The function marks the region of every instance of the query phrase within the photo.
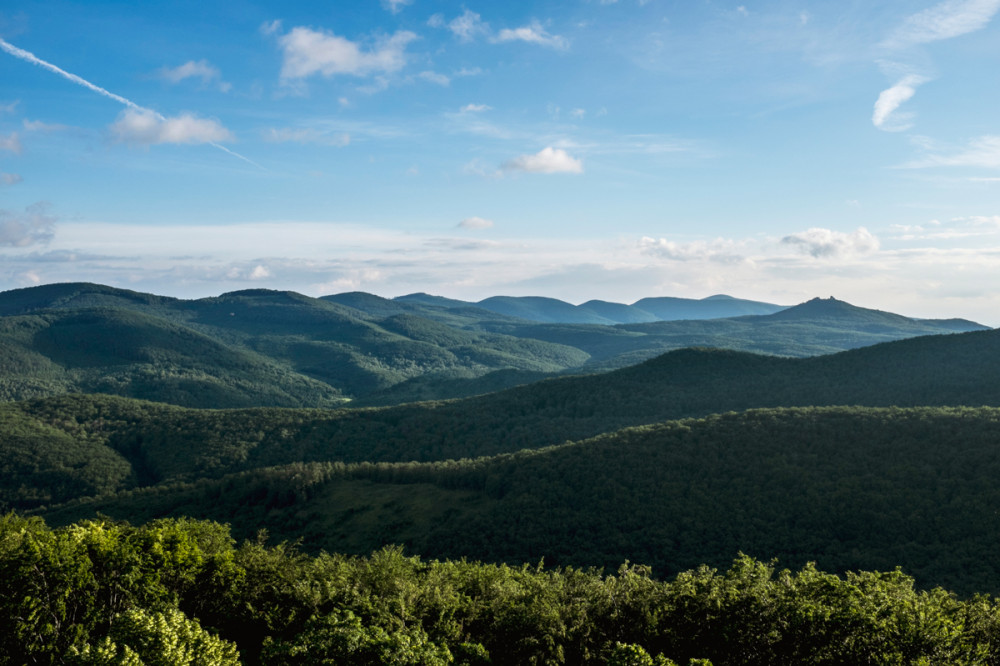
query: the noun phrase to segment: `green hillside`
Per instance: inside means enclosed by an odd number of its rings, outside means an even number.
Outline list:
[[[500,369],[550,374],[583,364],[589,355],[564,345],[460,328],[469,318],[449,313],[441,318],[452,325],[409,314],[396,314],[377,323],[370,314],[349,306],[288,292],[251,290],[191,301],[163,298],[96,285],[68,284],[0,292],[0,361],[4,370],[0,384],[0,399],[12,400],[70,392],[102,392],[193,406],[224,408],[244,405],[331,406],[345,398],[362,396],[416,377],[474,378]]]
[[[151,483],[191,479],[277,465],[311,461],[380,462],[431,461],[477,457],[544,447],[661,421],[757,408],[836,405],[893,406],[1000,406],[1000,332],[987,332],[910,339],[817,358],[789,359],[715,350],[680,350],[632,367],[600,375],[552,379],[469,399],[366,409],[312,410],[272,409],[190,410],[105,396],[68,396],[0,405],[0,410],[12,423],[23,421],[27,432],[53,427],[112,449],[138,463]],[[14,488],[26,487],[22,496],[15,494],[0,498],[16,508],[29,498],[52,493],[34,488],[31,475],[10,482]],[[130,488],[124,479],[105,489]]]
[[[611,325],[559,323],[539,324],[484,309],[419,295],[395,301],[357,292],[316,299],[292,292],[247,290],[196,300],[173,299],[92,284],[70,283],[0,292],[0,400],[14,400],[73,392],[100,392],[193,406],[221,408],[256,405],[325,407],[349,398],[370,405],[470,396],[520,385],[529,380],[575,372],[593,372],[628,366],[674,349],[704,346],[796,357],[824,354],[895,339],[984,328],[972,322],[920,320],[859,308],[835,300],[814,301],[767,316]],[[612,304],[592,302],[585,308],[550,299],[497,297],[483,302],[539,319],[573,308],[576,319],[602,319],[598,314],[581,315],[588,308],[623,313]]]
[[[298,464],[184,485],[174,484],[55,508],[44,514],[56,525],[101,513],[140,522],[162,516],[197,516],[231,523],[239,536],[250,536],[263,526],[280,539],[302,539],[309,548],[360,554],[393,542],[425,556],[520,562],[540,560],[559,565],[616,567],[623,560],[648,563],[660,575],[671,575],[702,563],[721,567],[740,551],[798,567],[812,560],[831,572],[901,566],[923,585],[942,584],[962,593],[1000,591],[1000,565],[992,555],[1000,536],[1000,520],[993,514],[1000,501],[1000,454],[995,445],[1000,428],[1000,408],[877,409],[840,407],[748,411],[626,429],[584,441],[482,459],[420,464]]]
[[[307,405],[332,407],[343,403],[345,397],[333,387],[292,371],[286,366],[249,349],[231,346],[193,329],[140,311],[115,308],[77,308],[0,317],[0,368],[0,400],[14,400],[65,393],[108,393],[194,407],[211,406],[222,408],[257,405],[296,406]]]

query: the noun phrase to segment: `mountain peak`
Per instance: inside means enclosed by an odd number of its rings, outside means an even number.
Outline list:
[[[863,308],[831,296],[827,298],[817,297],[782,311],[768,316],[772,319],[788,320],[801,319],[831,319],[850,320],[860,324],[892,323],[896,325],[913,321],[910,317],[873,309]]]

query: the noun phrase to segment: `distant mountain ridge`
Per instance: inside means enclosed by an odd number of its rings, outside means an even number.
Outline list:
[[[446,308],[477,307],[496,313],[544,323],[578,323],[610,325],[662,321],[716,319],[748,315],[765,315],[785,310],[787,306],[736,298],[726,295],[715,295],[700,299],[672,297],[657,297],[643,298],[630,305],[593,299],[577,306],[554,298],[530,296],[524,297],[494,296],[475,303],[418,293],[394,298],[396,302],[432,305]],[[336,295],[324,298],[340,301]]]

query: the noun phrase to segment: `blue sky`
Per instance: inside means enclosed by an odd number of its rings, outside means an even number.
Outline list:
[[[0,9],[0,289],[79,279],[188,298],[259,286],[316,295],[361,290],[389,297],[419,291],[472,300],[500,294],[631,302],[647,296],[703,297],[718,293],[788,304],[830,294],[860,305],[925,317],[961,316],[1000,326],[1000,84],[1000,0],[846,2],[606,0],[482,3],[428,0],[347,2],[12,2]]]

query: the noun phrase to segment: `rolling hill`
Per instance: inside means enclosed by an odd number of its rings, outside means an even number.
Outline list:
[[[0,406],[9,430],[28,433],[9,447],[32,452],[35,466],[8,473],[12,490],[24,487],[23,499],[16,491],[0,498],[13,508],[52,494],[44,488],[33,490],[32,470],[59,470],[73,474],[42,434],[54,428],[78,439],[104,458],[122,456],[131,468],[103,486],[101,492],[117,491],[140,485],[181,481],[291,463],[332,461],[355,462],[405,462],[471,458],[540,448],[661,421],[758,408],[860,405],[872,407],[959,406],[1000,406],[1000,331],[908,339],[823,357],[790,359],[719,350],[679,350],[633,367],[602,374],[551,379],[500,392],[456,401],[421,403],[381,408],[325,410],[256,409],[220,410],[186,409],[107,396],[62,396]]]
[[[220,407],[263,405],[325,407],[423,375],[472,378],[500,369],[552,373],[584,364],[588,354],[564,345],[462,328],[469,318],[449,313],[443,317],[454,326],[401,311],[380,319],[350,306],[288,292],[250,290],[190,301],[164,298],[91,284],[65,284],[0,292],[0,350],[4,357],[0,399],[12,400],[70,392],[102,392],[193,406]]]
[[[669,576],[700,563],[722,567],[740,551],[756,557],[778,557],[783,566],[800,567],[810,560],[831,571],[902,567],[922,584],[942,584],[961,593],[1000,592],[1000,572],[992,556],[1000,531],[994,509],[1000,498],[994,479],[1000,472],[1000,454],[992,444],[1000,424],[1000,410],[994,408],[880,409],[839,407],[747,411],[626,429],[579,442],[460,462],[412,464],[295,464],[184,484],[167,485],[56,507],[44,515],[56,525],[100,513],[139,522],[162,516],[195,516],[231,523],[237,535],[249,537],[263,526],[280,539],[302,539],[308,548],[362,554],[392,542],[425,556],[564,565],[615,567],[625,560],[649,563],[658,575]]]

